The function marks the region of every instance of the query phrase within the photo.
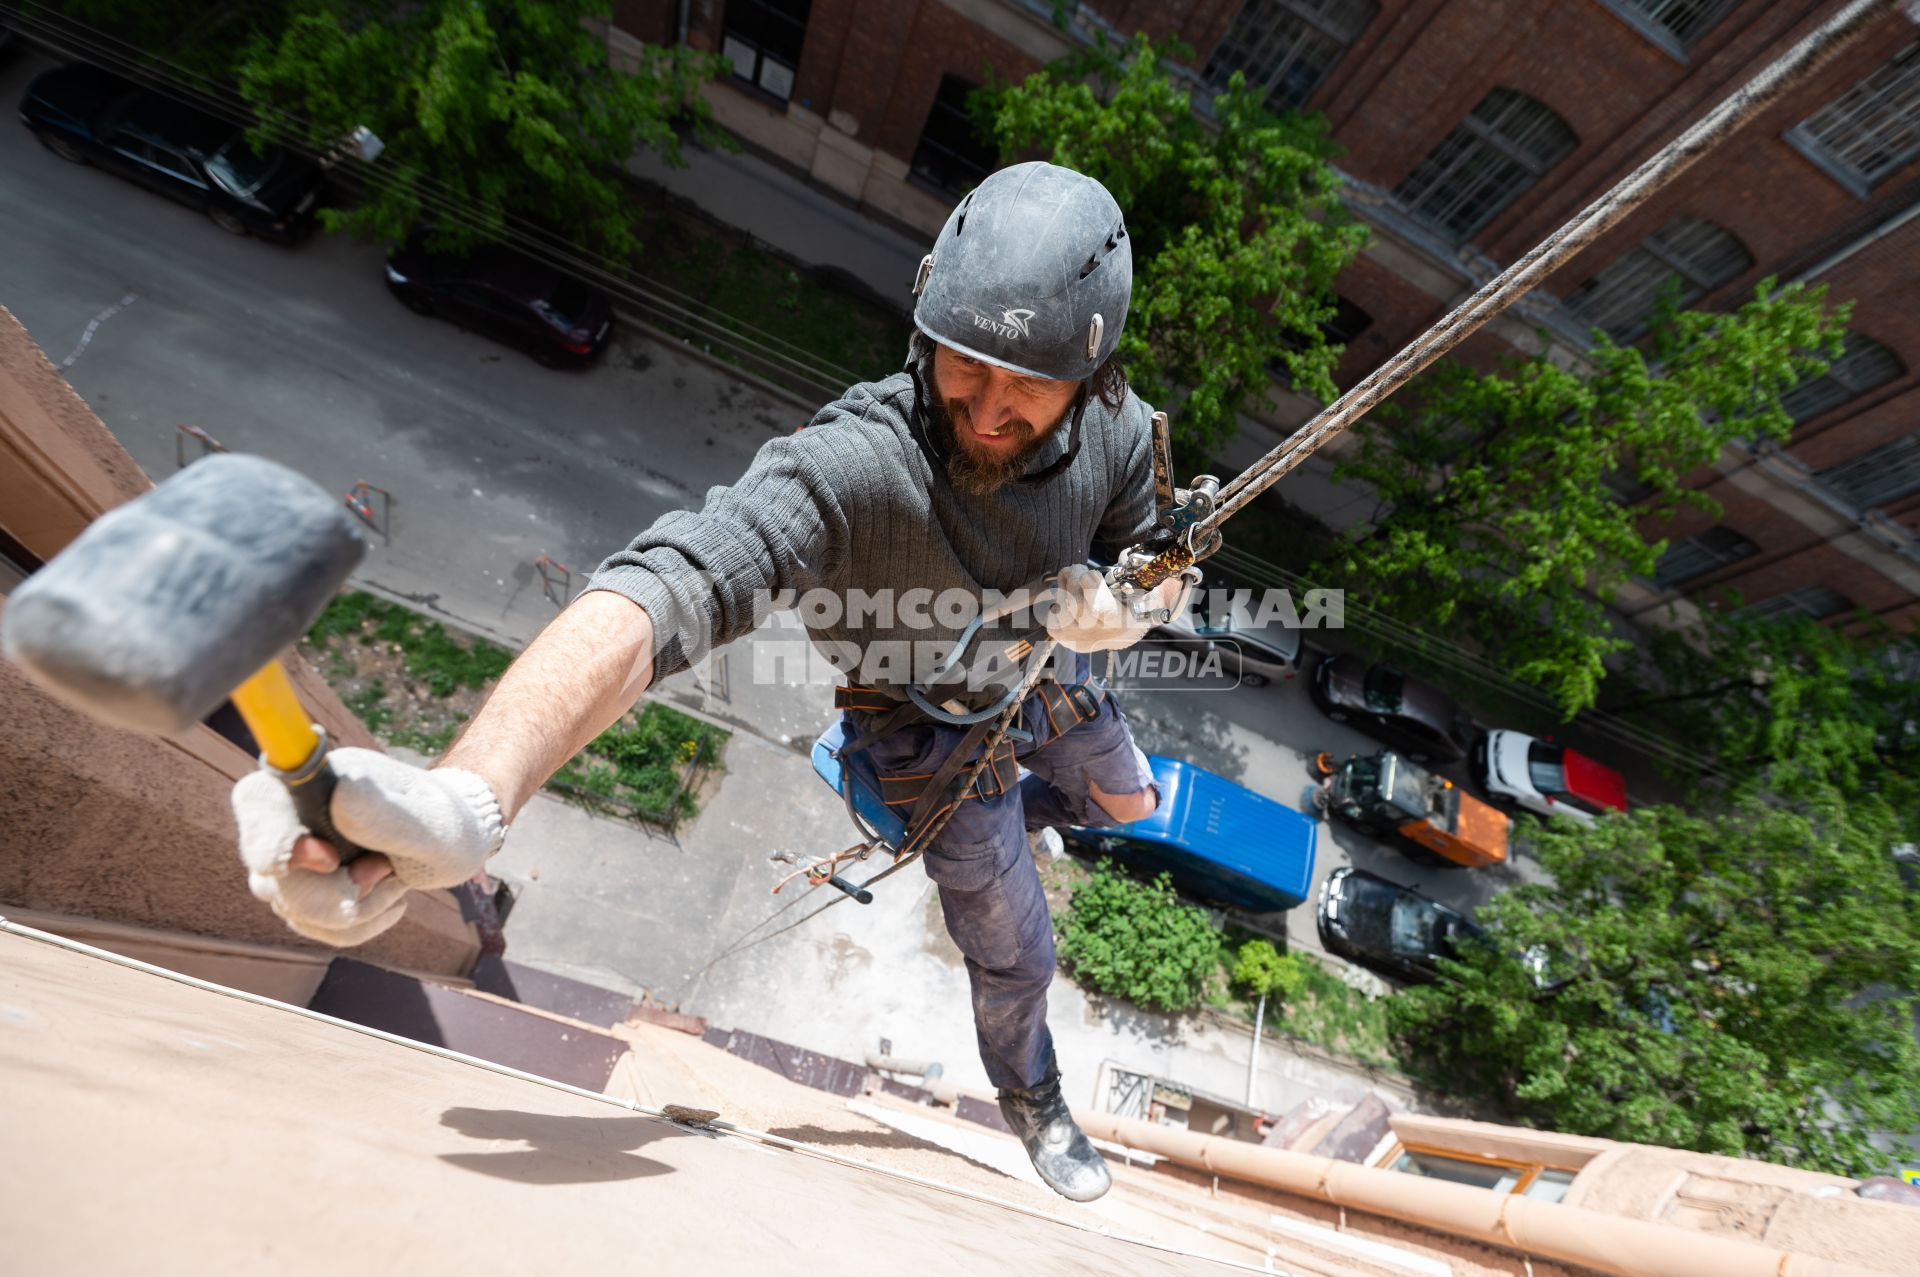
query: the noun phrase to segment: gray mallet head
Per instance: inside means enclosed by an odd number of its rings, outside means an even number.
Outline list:
[[[0,649],[52,694],[106,723],[152,733],[172,735],[205,718],[242,682],[305,632],[360,559],[366,547],[340,499],[289,468],[257,457],[221,454],[198,461],[148,493],[103,515],[9,597],[0,626]]]

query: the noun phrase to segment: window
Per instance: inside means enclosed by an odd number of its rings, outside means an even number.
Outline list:
[[[1710,221],[1684,216],[1673,218],[1639,245],[1575,288],[1566,298],[1566,309],[1584,324],[1601,329],[1617,342],[1630,342],[1644,334],[1656,304],[1670,280],[1679,280],[1676,304],[1684,306],[1738,277],[1752,265],[1752,258],[1736,237]]]
[[[1745,537],[1723,526],[1715,526],[1671,546],[1661,557],[1655,569],[1654,582],[1659,588],[1671,588],[1757,553],[1759,548]]]
[[[1676,55],[1683,54],[1686,48],[1714,25],[1736,4],[1739,0],[1602,0],[1638,30]]]
[[[1796,423],[1807,421],[1904,374],[1905,369],[1898,356],[1882,344],[1858,334],[1849,333],[1845,338],[1842,353],[1830,363],[1826,373],[1799,384],[1782,396],[1781,404]]]
[[[1378,12],[1376,0],[1248,0],[1209,60],[1204,76],[1216,91],[1224,89],[1234,72],[1243,72],[1250,88],[1266,90],[1265,105],[1276,112],[1301,105]]]
[[[1551,1202],[1559,1202],[1563,1200],[1575,1179],[1576,1171],[1547,1168],[1538,1172],[1523,1191],[1525,1196]]]
[[[980,139],[966,108],[967,97],[977,86],[950,74],[943,78],[909,168],[912,174],[957,196],[977,185],[995,168],[998,157],[995,147]]]
[[[809,14],[810,0],[728,0],[724,14],[722,52],[732,65],[734,76],[782,100],[790,99]]]
[[[1747,614],[1766,619],[1780,618],[1803,614],[1820,621],[1852,610],[1854,604],[1845,596],[1827,586],[1813,585],[1785,593],[1745,609]]]
[[[1859,511],[1887,504],[1920,490],[1920,434],[1912,434],[1871,450],[1833,467],[1816,472],[1815,478],[1830,491]]]
[[[1863,198],[1880,180],[1920,154],[1920,40],[1899,51],[1891,61],[1786,133],[1789,140]]]
[[[1523,1177],[1526,1168],[1513,1164],[1472,1160],[1423,1151],[1405,1150],[1390,1168],[1395,1171],[1480,1187],[1503,1193],[1511,1192]]]
[[[1512,89],[1496,88],[1442,141],[1394,192],[1411,213],[1460,242],[1466,240],[1577,146],[1578,139],[1568,125],[1544,104]]]

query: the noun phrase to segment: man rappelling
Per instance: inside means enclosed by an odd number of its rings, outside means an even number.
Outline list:
[[[1041,671],[1034,643],[998,623],[977,628],[976,653],[997,653],[1012,674],[918,687],[931,671],[866,659],[888,645],[957,644],[972,633],[945,617],[917,629],[904,609],[839,609],[806,622],[816,645],[861,657],[836,693],[848,754],[863,753],[904,812],[969,973],[980,1054],[1002,1110],[1046,1184],[1077,1202],[1105,1193],[1110,1174],[1068,1112],[1044,1010],[1055,963],[1051,918],[1028,846],[1027,831],[1144,819],[1158,802],[1151,774],[1115,699],[1092,678],[1087,653],[1131,645],[1156,615],[1181,606],[1191,573],[1124,601],[1087,562],[1095,552],[1110,561],[1154,532],[1158,516],[1152,418],[1113,359],[1131,296],[1131,252],[1120,208],[1097,180],[1038,161],[995,172],[954,209],[916,279],[915,332],[904,371],[851,388],[796,435],[766,443],[737,484],[711,490],[702,510],[671,512],[605,561],[587,589],[523,652],[443,760],[424,771],[372,750],[335,749],[333,817],[341,833],[372,852],[345,866],[297,821],[284,785],[263,771],[240,781],[233,796],[253,890],[298,932],[334,944],[360,944],[399,920],[408,889],[455,885],[480,870],[520,809],[558,768],[622,715],[647,687],[754,628],[774,597],[825,590],[845,599],[920,591],[977,599],[1051,585],[1041,647],[1067,649]]]

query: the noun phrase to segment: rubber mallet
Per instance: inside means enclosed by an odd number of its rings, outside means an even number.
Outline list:
[[[300,474],[263,458],[221,453],[197,462],[140,497],[106,513],[10,595],[0,623],[0,649],[52,695],[107,724],[152,734],[173,736],[200,722],[230,697],[262,749],[261,763],[287,783],[306,828],[335,845],[344,863],[359,853],[332,825],[328,808],[334,784],[324,732],[304,713],[277,655],[306,631],[363,556],[366,546],[340,500]]]

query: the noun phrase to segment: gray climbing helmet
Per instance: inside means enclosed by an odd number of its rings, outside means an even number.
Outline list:
[[[1130,294],[1133,263],[1120,208],[1101,183],[1078,172],[1043,162],[1027,162],[994,172],[954,208],[915,281],[915,325],[932,340],[1012,372],[1054,380],[1079,380],[1089,377],[1114,350],[1124,325]]]

